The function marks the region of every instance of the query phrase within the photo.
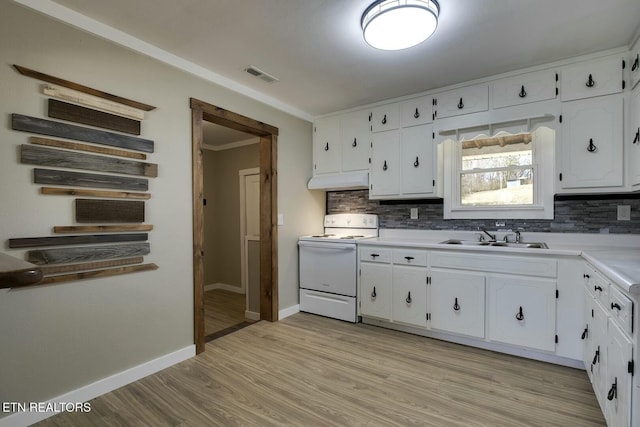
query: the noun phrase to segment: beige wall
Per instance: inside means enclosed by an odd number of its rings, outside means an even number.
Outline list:
[[[207,200],[207,204],[204,209],[205,215],[205,284],[212,284],[219,283],[237,287],[241,287],[240,253],[240,223],[239,170],[259,167],[260,158],[259,151],[259,143],[227,150],[217,151],[204,150],[204,196]]]
[[[0,238],[3,242],[2,251],[21,257],[24,251],[7,250],[7,238],[48,236],[53,225],[69,225],[72,214],[72,197],[42,196],[32,181],[32,167],[18,163],[18,146],[28,140],[27,134],[11,130],[9,117],[12,112],[46,118],[46,98],[38,92],[42,82],[19,75],[10,65],[14,63],[156,106],[142,125],[143,136],[156,141],[156,151],[148,160],[159,164],[159,177],[150,181],[151,198],[147,203],[147,221],[156,227],[150,235],[151,253],[145,260],[160,265],[157,271],[54,285],[0,291],[0,401],[40,401],[54,397],[193,344],[191,141],[189,98],[194,97],[280,128],[278,160],[279,211],[284,214],[285,224],[278,229],[280,309],[297,305],[297,236],[319,228],[324,210],[324,193],[309,193],[305,185],[311,174],[311,124],[139,54],[79,31],[5,0],[0,1],[0,115],[3,119],[0,129]]]

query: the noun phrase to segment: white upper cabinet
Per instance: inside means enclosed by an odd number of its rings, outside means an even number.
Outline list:
[[[562,124],[561,161],[559,167],[559,173],[560,185],[562,189],[619,187],[623,185],[623,98],[619,95],[608,96],[564,103],[562,107]]]
[[[634,88],[640,79],[640,39],[636,44],[634,48],[631,52],[629,63],[630,69],[630,88]]]
[[[433,96],[422,96],[424,97],[415,98],[401,102],[401,126],[406,127],[433,123]]]
[[[370,126],[369,117],[370,113],[368,109],[348,113],[342,116],[341,146],[342,148],[342,171],[349,171],[366,170],[369,168],[370,146]]]
[[[316,120],[314,127],[314,174],[322,174],[340,172],[341,168],[341,147],[339,138],[340,132],[340,120],[339,116],[332,116]]]
[[[553,70],[542,71],[524,74],[514,77],[497,80],[492,85],[493,108],[502,108],[534,102],[553,99],[557,96],[557,83],[558,74]]]
[[[434,193],[434,171],[435,167],[434,156],[435,151],[433,142],[431,125],[425,125],[406,128],[401,129],[401,190],[403,194],[421,195]]]
[[[617,55],[580,63],[565,67],[561,73],[561,101],[567,101],[623,92],[623,56]]]
[[[629,159],[629,182],[631,186],[636,186],[640,185],[640,85],[633,90],[630,99],[629,131],[625,139],[625,143]]]
[[[400,134],[399,130],[390,130],[390,131],[374,133],[372,136],[372,153],[370,169],[370,189],[369,194],[371,198],[396,195],[400,194],[400,179],[401,175],[400,160]]]
[[[371,132],[381,132],[396,129],[398,129],[400,122],[400,103],[390,103],[392,104],[387,104],[373,108],[371,112]]]
[[[435,95],[435,119],[443,118],[484,111],[488,111],[488,84],[478,84],[464,87],[440,93]]]

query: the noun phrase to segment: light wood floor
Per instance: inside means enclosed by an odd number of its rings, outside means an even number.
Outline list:
[[[246,295],[225,290],[220,289],[216,289],[205,292],[204,296],[205,316],[205,336],[207,336],[239,324],[245,321]]]
[[[462,346],[360,324],[356,325],[303,313],[299,313],[276,323],[259,322],[207,344],[205,353],[91,401],[93,410],[89,413],[61,414],[42,422],[42,426],[395,426],[545,426],[572,427],[605,426],[604,421],[585,372],[577,370]]]

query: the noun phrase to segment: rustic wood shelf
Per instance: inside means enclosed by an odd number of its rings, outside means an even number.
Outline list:
[[[0,289],[19,287],[33,285],[38,283],[42,280],[43,274],[42,270],[38,266],[8,255],[0,253]]]

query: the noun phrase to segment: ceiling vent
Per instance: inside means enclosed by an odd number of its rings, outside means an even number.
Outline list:
[[[249,65],[243,70],[245,71],[251,75],[259,78],[264,81],[268,83],[272,83],[277,82],[280,80],[274,76],[267,73],[254,66],[250,65]]]

